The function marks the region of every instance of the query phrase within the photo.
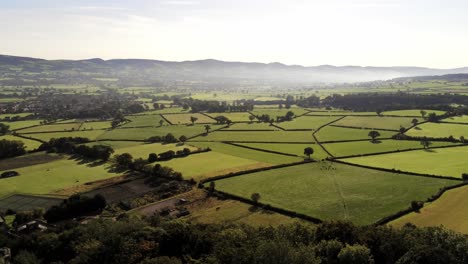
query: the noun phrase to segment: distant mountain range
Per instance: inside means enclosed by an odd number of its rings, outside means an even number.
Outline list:
[[[468,67],[451,69],[438,69],[418,67],[382,67],[336,66],[326,65],[307,67],[296,65],[286,65],[279,63],[257,63],[229,62],[209,59],[205,60],[176,62],[170,61],[135,59],[119,59],[105,60],[99,59],[77,60],[48,60],[24,57],[0,55],[0,77],[9,76],[23,72],[33,73],[37,75],[44,75],[57,76],[65,74],[69,77],[76,77],[81,75],[102,77],[123,78],[144,78],[150,80],[199,80],[208,81],[213,80],[220,81],[224,80],[231,81],[249,80],[256,81],[276,81],[292,83],[318,83],[359,82],[378,80],[386,80],[403,77],[420,76],[426,76],[468,73]]]

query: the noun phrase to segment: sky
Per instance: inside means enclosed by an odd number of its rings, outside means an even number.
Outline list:
[[[233,61],[294,64],[308,66],[324,65],[393,66],[417,66],[439,68],[452,68],[468,66],[468,1],[464,0],[253,0],[134,0],[130,1],[116,0],[0,0],[0,54],[34,57],[49,59],[128,58],[153,59],[175,61],[210,59]]]

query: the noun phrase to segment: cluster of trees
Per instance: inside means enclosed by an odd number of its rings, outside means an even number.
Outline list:
[[[267,114],[264,114],[255,116],[249,116],[250,121],[252,121],[256,118],[260,121],[258,122],[271,123],[275,122],[275,119]],[[276,118],[276,122],[292,121],[294,117],[294,113],[292,111],[288,111],[284,116],[277,116]]]
[[[153,264],[161,263],[170,264],[195,263],[218,264],[309,264],[320,263],[325,264],[384,263],[413,264],[417,263],[432,264],[448,263],[463,264],[468,258],[468,237],[439,228],[418,228],[408,225],[400,229],[383,226],[372,226],[358,227],[346,222],[324,223],[316,226],[295,224],[276,227],[253,227],[246,225],[222,224],[200,225],[179,220],[165,221],[156,215],[142,219],[131,217],[121,217],[118,221],[100,220],[89,221],[86,225],[70,223],[66,225],[59,225],[54,229],[31,236],[26,239],[0,234],[0,244],[11,248],[13,263],[129,263]]]
[[[9,128],[10,128],[9,126],[3,123],[0,123],[0,135],[4,135],[9,132]]]
[[[4,139],[0,140],[0,159],[19,156],[24,155],[26,152],[25,147],[23,142],[14,140],[9,140]]]
[[[51,152],[63,153],[80,155],[82,157],[94,160],[100,160],[107,161],[114,152],[113,148],[109,146],[102,145],[98,145],[88,146],[83,144],[89,142],[89,139],[81,137],[64,137],[60,138],[53,138],[48,141],[50,142],[42,143],[38,150],[43,150]]]
[[[217,124],[227,124],[228,126],[232,124],[232,121],[228,118],[224,116],[220,115],[221,116],[216,116],[214,119],[216,120]]]
[[[98,194],[93,197],[89,197],[78,194],[74,194],[67,199],[63,201],[60,205],[53,206],[44,214],[44,218],[50,223],[52,223],[68,219],[74,218],[91,213],[95,213],[99,212],[106,207],[107,203],[105,198],[102,195]]]
[[[191,108],[191,112],[195,113],[200,112],[208,112],[212,113],[217,112],[241,112],[252,111],[254,107],[252,103],[246,101],[240,102],[236,102],[231,105],[227,104],[227,102],[212,101],[204,100],[199,100],[191,98],[186,99],[180,98],[174,98],[174,103],[178,105],[182,105],[185,110]]]
[[[161,142],[166,143],[170,143],[185,142],[187,139],[187,137],[183,135],[178,138],[180,139],[178,139],[171,133],[166,134],[168,135],[162,136],[152,136],[145,140],[148,142],[154,143]]]
[[[150,163],[157,161],[169,160],[176,157],[186,156],[190,154],[191,152],[192,151],[188,148],[184,148],[184,149],[176,151],[171,150],[161,153],[158,154],[154,153],[150,153],[147,160]]]
[[[321,103],[320,100],[320,98],[314,95],[312,95],[312,96],[298,100],[296,102],[297,105],[306,108],[319,107]]]
[[[165,109],[165,105],[163,104],[153,103],[153,108],[156,110],[161,110]]]

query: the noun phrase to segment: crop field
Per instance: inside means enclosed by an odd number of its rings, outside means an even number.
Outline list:
[[[306,142],[314,142],[311,131],[216,131],[207,135],[194,138],[193,141],[220,141],[243,142]]]
[[[28,211],[33,210],[37,208],[42,208],[47,209],[53,206],[61,203],[63,199],[54,198],[48,197],[34,196],[26,195],[22,195],[16,194],[18,195],[12,195],[2,199],[0,199],[0,211],[5,211],[9,209],[16,211]]]
[[[464,115],[462,116],[457,116],[444,119],[442,121],[446,122],[455,123],[464,123],[468,124],[468,115]]]
[[[248,159],[253,160],[264,163],[270,163],[276,165],[280,164],[297,162],[303,160],[303,159],[299,157],[295,157],[287,156],[259,151],[245,148],[219,142],[189,142],[190,145],[201,148],[205,148],[209,147],[216,152]]]
[[[411,122],[413,118],[399,117],[390,117],[378,116],[372,117],[348,116],[334,123],[334,125],[347,126],[352,127],[363,128],[384,129],[399,130],[400,126],[407,128],[413,125]]]
[[[213,151],[204,153],[196,154],[185,157],[171,159],[170,161],[156,162],[164,166],[172,167],[173,169],[182,173],[185,179],[192,179],[198,180],[209,177],[256,168],[271,166],[271,164],[225,154]]]
[[[336,157],[341,156],[359,155],[364,154],[383,152],[403,150],[412,149],[422,149],[423,147],[420,143],[420,141],[396,140],[377,140],[376,142],[366,141],[344,142],[323,144],[324,147],[332,154]],[[432,142],[431,147],[448,146],[453,145],[457,145],[456,143],[444,142]]]
[[[114,140],[144,140],[150,137],[155,136],[164,136],[171,132],[177,138],[183,135],[190,137],[202,134],[206,132],[204,126],[205,125],[175,125],[158,127],[140,128],[127,128],[115,129],[106,132],[98,137],[99,140],[107,140],[105,139]],[[211,131],[221,128],[222,126],[211,124]]]
[[[386,115],[403,116],[418,117],[422,118],[421,110],[413,109],[411,110],[405,110],[387,111],[383,112],[382,115]],[[437,115],[441,115],[445,113],[444,111],[436,110],[431,110],[423,109],[426,113],[427,116],[429,113],[434,113]]]
[[[263,123],[253,122],[251,123],[236,123],[232,124],[228,127],[221,129],[224,130],[268,130],[272,131],[276,130],[280,130],[281,129],[274,126],[272,126],[268,123]]]
[[[170,122],[175,125],[182,124],[190,124],[192,123],[190,117],[194,117],[198,119],[194,122],[199,124],[202,123],[215,123],[217,122],[213,119],[205,115],[197,113],[189,113],[185,114],[164,114],[164,117]]]
[[[118,154],[127,153],[131,154],[135,158],[140,158],[147,159],[150,153],[155,153],[157,154],[171,150],[176,151],[186,148],[190,149],[192,151],[197,149],[190,146],[191,145],[183,144],[168,144],[154,143],[152,144],[142,144],[134,146],[125,147],[117,149],[114,154]]]
[[[405,133],[410,136],[421,137],[425,136],[428,137],[432,137],[436,138],[454,136],[457,140],[461,135],[468,139],[468,125],[457,124],[437,123],[425,123],[413,128]]]
[[[106,129],[111,128],[111,122],[109,121],[99,121],[97,122],[83,122],[80,128],[80,130],[93,130]]]
[[[359,140],[370,139],[368,133],[372,130],[363,129],[347,128],[327,126],[317,132],[316,135],[317,139],[321,142],[336,141],[355,140]],[[378,131],[381,136],[377,138],[389,138],[397,132],[385,131]]]
[[[310,158],[320,160],[326,158],[328,155],[322,148],[316,144],[302,144],[280,143],[236,143],[236,144],[249,147],[278,152],[289,154],[296,155],[300,157],[305,157],[304,153],[304,149],[311,146],[314,151],[313,156],[312,154]]]
[[[16,130],[28,127],[40,125],[40,123],[44,120],[27,120],[23,121],[5,122],[0,122],[6,125],[8,125],[10,130]]]
[[[34,150],[38,148],[42,143],[38,141],[27,139],[10,135],[3,135],[5,136],[0,136],[0,140],[4,139],[12,141],[19,141],[23,142],[26,149],[28,151]]]
[[[229,119],[233,122],[250,122],[249,116],[250,118],[251,114],[247,112],[231,112],[229,113],[208,113],[206,114],[213,118],[214,118],[217,116],[224,116]],[[254,120],[256,120],[255,118]]]
[[[315,130],[319,127],[338,119],[340,117],[320,116],[302,116],[297,118],[296,118],[291,121],[289,121],[278,123],[276,125],[282,128],[287,130],[302,129],[308,129]]]
[[[270,118],[275,118],[278,116],[285,116],[287,112],[292,111],[295,115],[296,116],[302,115],[308,112],[308,110],[302,108],[280,109],[276,108],[278,109],[254,109],[252,112],[252,114],[257,115],[255,116],[266,114],[270,116]]]
[[[122,127],[124,128],[129,127],[149,127],[147,126],[159,127],[160,125],[160,121],[163,120],[163,125],[167,125],[167,122],[160,116],[162,115],[140,115],[136,116],[127,116],[125,117],[131,121],[121,126]]]
[[[54,124],[37,126],[23,129],[16,131],[19,133],[36,133],[46,132],[67,131],[74,131],[79,129],[81,125],[81,123],[64,123],[62,124]]]
[[[466,199],[468,196],[468,186],[463,186],[446,192],[437,200],[431,203],[426,203],[419,213],[412,213],[404,216],[390,223],[393,226],[400,227],[407,223],[412,223],[418,226],[438,226],[442,225],[450,229],[466,234],[468,234],[468,206],[466,206]]]
[[[71,137],[82,137],[87,138],[91,140],[95,140],[106,131],[102,130],[88,130],[87,131],[83,131],[61,132],[55,132],[37,133],[27,134],[26,136],[36,139],[44,141],[48,141],[52,138]]]
[[[0,198],[17,193],[24,193],[36,195],[42,195],[49,194],[56,191],[76,185],[80,185],[87,182],[99,180],[117,176],[117,174],[108,172],[108,165],[90,166],[86,164],[79,164],[76,160],[65,158],[45,163],[21,167],[15,169],[20,175],[15,177],[0,179]]]
[[[339,164],[328,165],[333,169],[320,169],[325,165],[320,163],[312,163],[239,176],[216,181],[216,189],[250,199],[251,193],[259,193],[261,197],[260,202],[306,214],[324,220],[341,219],[348,220],[361,225],[370,224],[388,215],[408,207],[412,200],[425,200],[444,186],[454,185],[454,181],[410,176],[390,173]]]
[[[420,150],[411,151],[372,156],[351,158],[342,160],[350,163],[397,170],[435,175],[456,177],[461,178],[461,174],[467,172],[468,166],[468,146],[463,147],[441,148],[436,149]]]

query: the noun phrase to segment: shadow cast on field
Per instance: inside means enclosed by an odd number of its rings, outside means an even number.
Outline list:
[[[437,153],[437,151],[433,149],[424,149],[425,152],[433,153]]]
[[[380,140],[375,140],[370,142],[373,144],[380,144],[383,142]]]

